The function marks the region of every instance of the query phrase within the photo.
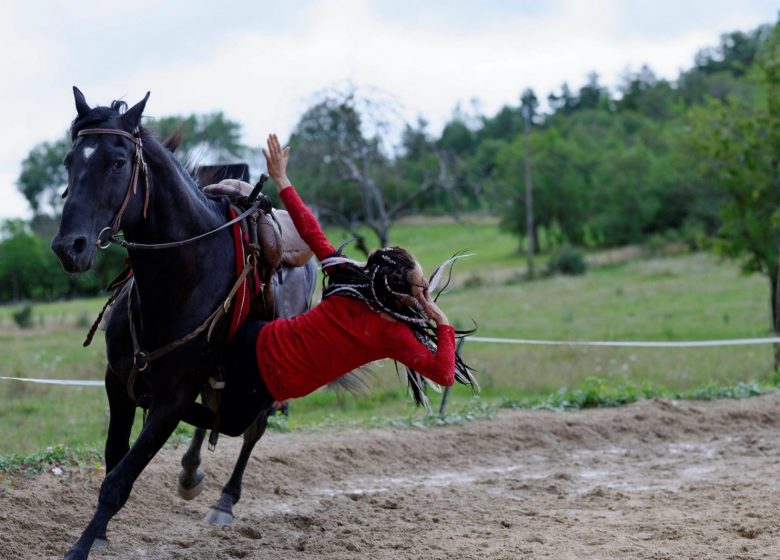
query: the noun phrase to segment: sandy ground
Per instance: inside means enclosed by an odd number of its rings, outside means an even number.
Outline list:
[[[179,500],[174,489],[183,447],[166,447],[137,482],[129,502],[109,527],[110,547],[92,552],[94,559],[324,559],[619,558],[636,559],[725,558],[780,558],[780,395],[736,401],[698,402],[649,401],[621,408],[568,413],[505,410],[497,418],[448,428],[271,434],[258,445],[245,478],[244,499],[236,506],[236,521],[229,527],[206,526],[201,519],[229,474],[239,441],[223,437],[216,453],[205,453],[206,491],[192,503]],[[92,514],[100,478],[69,470],[58,478],[51,473],[0,487],[0,559],[61,558]]]

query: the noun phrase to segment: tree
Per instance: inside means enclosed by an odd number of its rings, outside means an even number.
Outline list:
[[[580,165],[581,153],[576,144],[565,138],[557,128],[535,129],[530,136],[534,195],[534,237],[539,239],[538,228],[545,228],[548,232],[547,238],[554,243],[582,244],[584,240],[584,228],[588,215],[587,186]],[[494,157],[495,165],[492,176],[494,186],[502,194],[502,226],[522,238],[528,238],[526,218],[525,191],[519,184],[519,178],[523,176],[526,150],[524,136],[519,136],[510,144],[496,145],[491,149],[498,149]]]
[[[49,250],[45,241],[33,235],[26,223],[22,220],[7,220],[2,227],[2,241],[0,241],[0,301],[14,301],[33,298],[52,298],[66,290],[68,283],[67,277],[57,271],[56,260]]]
[[[23,161],[20,175],[17,181],[17,186],[19,190],[27,200],[35,216],[59,216],[63,205],[62,194],[65,189],[68,180],[66,171],[63,164],[64,157],[70,148],[70,139],[67,135],[58,140],[43,142],[35,146]]]
[[[242,127],[237,121],[230,120],[221,112],[206,114],[192,114],[185,116],[170,116],[157,119],[148,123],[148,127],[160,138],[165,138],[174,133],[181,133],[182,141],[179,149],[185,158],[198,157],[203,153],[209,152],[211,156],[224,161],[230,158],[242,158],[248,155],[250,149],[241,143]]]
[[[554,113],[561,113],[566,115],[571,113],[576,109],[578,100],[572,93],[568,83],[564,82],[561,87],[561,92],[559,96],[551,92],[548,96],[548,102]]]
[[[608,90],[599,84],[599,77],[595,71],[588,74],[586,85],[580,88],[578,97],[577,110],[604,108],[608,109],[611,101]]]
[[[381,246],[389,244],[389,231],[393,222],[417,200],[437,188],[450,188],[446,158],[434,155],[436,173],[431,172],[430,155],[436,151],[425,135],[424,124],[418,123],[418,130],[406,126],[403,149],[422,158],[415,170],[409,169],[399,172],[400,157],[393,159],[390,154],[399,151],[384,149],[388,131],[399,123],[390,121],[400,112],[389,102],[348,92],[324,94],[304,113],[294,130],[290,140],[297,175],[303,179],[302,186],[308,199],[314,203],[325,220],[346,228],[356,239],[358,248],[367,254],[370,249],[359,227],[365,226],[375,233]]]
[[[711,181],[726,193],[727,198],[722,207],[718,247],[724,254],[741,260],[744,271],[764,273],[769,280],[773,332],[780,333],[780,291],[778,287],[778,252],[780,248],[780,121],[780,27],[776,26],[761,62],[760,97],[750,100],[732,97],[725,101],[712,100],[704,107],[691,111],[691,143],[697,150],[701,172]],[[775,368],[780,367],[780,347],[775,346]]]
[[[444,127],[437,144],[440,149],[451,152],[459,156],[465,156],[473,152],[477,143],[474,133],[467,125],[464,121],[457,118],[453,118]]]
[[[521,96],[521,113],[523,117],[524,143],[524,193],[527,248],[527,264],[529,277],[534,278],[533,254],[538,252],[538,240],[534,223],[533,190],[531,163],[531,130],[538,106],[538,101],[532,89],[526,89]]]

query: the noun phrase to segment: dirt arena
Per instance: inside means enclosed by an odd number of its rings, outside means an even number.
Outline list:
[[[236,521],[229,527],[206,526],[200,520],[226,480],[238,450],[238,441],[223,437],[216,453],[204,453],[208,488],[192,503],[178,499],[175,488],[182,448],[167,447],[138,480],[128,504],[109,526],[110,547],[91,553],[94,559],[423,559],[614,558],[629,559],[780,558],[780,395],[738,401],[696,402],[649,401],[621,408],[568,413],[533,411],[503,411],[493,420],[422,431],[380,430],[271,434],[258,445],[247,473],[243,500],[236,506]],[[50,473],[0,488],[0,559],[60,558],[92,515],[100,479],[67,469],[59,478]]]

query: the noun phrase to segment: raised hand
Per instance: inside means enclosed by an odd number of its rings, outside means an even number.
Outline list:
[[[261,148],[267,163],[268,174],[273,181],[276,187],[279,192],[292,184],[286,174],[287,165],[290,149],[288,145],[283,150],[276,134],[269,134],[267,142],[268,148]]]

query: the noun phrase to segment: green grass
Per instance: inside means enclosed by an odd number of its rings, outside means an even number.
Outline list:
[[[102,450],[95,448],[72,447],[61,445],[51,446],[41,451],[26,455],[12,454],[0,457],[0,481],[4,475],[30,477],[51,468],[65,466],[78,466],[90,469],[100,469],[103,463]]]
[[[399,225],[391,230],[390,244],[402,246],[410,250],[426,271],[431,272],[435,267],[459,250],[474,254],[470,257],[459,261],[457,267],[461,274],[470,275],[491,271],[521,267],[525,264],[518,253],[518,243],[516,238],[504,232],[500,232],[495,224],[467,220],[463,223],[458,223],[438,220],[431,224],[417,224]],[[352,238],[349,233],[339,229],[330,229],[326,232],[335,246]],[[345,250],[353,258],[364,260],[364,255],[360,254],[352,245]],[[372,233],[365,231],[366,238],[376,247],[376,238]]]
[[[432,225],[404,225],[394,229],[392,241],[410,248],[428,269],[459,249],[473,249],[477,254],[456,264],[456,274],[485,278],[479,287],[453,290],[439,301],[451,320],[467,327],[475,319],[481,336],[567,340],[690,340],[769,336],[768,282],[759,276],[743,276],[735,264],[704,253],[642,260],[590,271],[584,276],[573,278],[560,277],[508,285],[491,283],[494,270],[523,267],[513,237],[498,235],[493,224],[438,224]],[[463,357],[477,369],[483,389],[476,401],[466,388],[455,387],[450,402],[451,421],[464,421],[512,403],[557,406],[557,399],[577,400],[577,391],[595,394],[604,402],[631,394],[640,399],[650,395],[702,397],[753,386],[762,391],[772,386],[772,351],[768,346],[686,349],[640,349],[519,346],[466,342]],[[89,449],[102,446],[108,420],[106,397],[102,388],[74,388],[0,382],[0,456],[35,453],[58,444]],[[98,335],[90,348],[82,348],[86,315],[92,321],[105,299],[95,299],[34,305],[35,326],[27,331],[16,328],[10,315],[18,306],[0,307],[0,376],[102,379],[105,363],[102,337]],[[425,425],[443,421],[414,408],[391,363],[375,369],[372,393],[359,397],[322,390],[292,403],[290,420],[273,420],[276,429],[315,429],[339,426]],[[587,385],[589,377],[600,379],[598,391]],[[438,405],[438,395],[430,396],[435,409]]]

